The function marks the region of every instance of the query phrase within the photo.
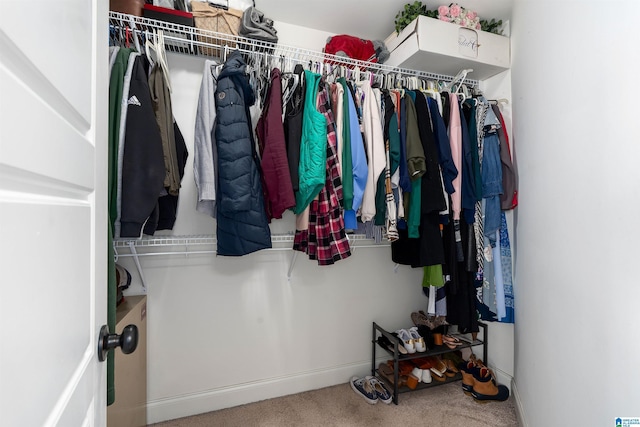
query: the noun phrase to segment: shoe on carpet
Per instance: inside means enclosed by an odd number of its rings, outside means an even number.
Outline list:
[[[477,401],[504,401],[508,399],[509,395],[509,389],[503,385],[496,385],[493,379],[493,377],[489,369],[485,367],[480,367],[478,371],[473,373],[474,379],[474,383],[471,394]]]
[[[370,382],[366,377],[362,378],[355,376],[353,376],[350,381],[351,388],[358,394],[364,398],[367,403],[372,404],[377,404],[378,398],[376,392]]]
[[[378,400],[386,404],[391,403],[393,399],[391,393],[387,389],[384,384],[380,381],[374,376],[368,376],[364,379],[368,380],[371,386],[375,392]]]
[[[465,394],[471,395],[475,382],[474,377],[474,373],[480,369],[475,366],[472,360],[466,362],[462,362],[458,364],[458,368],[462,375],[462,389]]]

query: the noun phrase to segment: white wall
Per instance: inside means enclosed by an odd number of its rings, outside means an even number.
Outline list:
[[[640,190],[638,97],[635,85],[640,57],[634,35],[637,27],[632,17],[640,14],[640,4],[634,1],[558,1],[515,1],[512,21],[513,132],[516,141],[520,175],[515,343],[515,386],[525,424],[532,427],[561,426],[613,426],[615,417],[640,417],[640,371],[635,367],[640,349],[638,263]]]

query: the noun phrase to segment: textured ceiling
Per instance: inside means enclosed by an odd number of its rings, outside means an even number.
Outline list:
[[[395,30],[394,20],[397,13],[404,8],[405,4],[414,2],[407,0],[314,0],[256,0],[256,7],[273,20],[279,21],[338,34],[347,34],[370,40],[383,40]],[[511,16],[513,0],[463,0],[458,3],[463,7],[476,11],[482,19],[496,19],[509,20]],[[448,3],[431,0],[426,0],[422,2],[429,9],[436,9],[439,5]]]

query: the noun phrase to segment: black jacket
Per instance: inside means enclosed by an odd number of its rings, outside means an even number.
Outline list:
[[[147,76],[148,63],[145,57],[137,56],[134,63],[128,96],[128,102],[122,170],[121,217],[121,237],[139,237],[144,224],[157,206],[159,196],[163,189],[165,170],[160,133],[153,110],[149,90]]]
[[[217,114],[215,132],[218,156],[217,227],[217,255],[238,256],[271,247],[271,237],[265,210],[260,175],[250,121],[249,108],[255,101],[254,93],[248,82],[248,77],[245,72],[246,65],[240,53],[236,51],[230,55],[219,76],[215,96]]]

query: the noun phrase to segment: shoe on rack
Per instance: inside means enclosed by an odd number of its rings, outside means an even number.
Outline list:
[[[432,373],[436,374],[436,377],[444,377],[445,373],[447,370],[447,366],[440,358],[434,357],[433,357],[432,361],[432,365],[431,369]],[[438,379],[440,378],[435,378]]]
[[[374,376],[368,376],[364,379],[368,380],[371,386],[375,392],[378,400],[386,404],[390,404],[393,399],[392,395],[387,389],[384,384],[380,381]]]
[[[423,338],[418,332],[418,328],[415,326],[410,328],[409,327],[408,331],[410,335],[414,342],[415,347],[417,352],[424,352],[428,349]]]
[[[417,378],[419,383],[423,380],[422,379],[423,370],[418,367],[416,367],[412,370],[411,374]]]
[[[451,349],[454,349],[458,347],[463,345],[463,343],[457,338],[450,335],[443,335],[442,338],[444,344]]]
[[[460,372],[460,371],[454,362],[450,359],[443,359],[443,361],[447,367],[447,375],[451,377],[455,376],[456,374]]]
[[[400,360],[398,361],[398,365],[399,375],[401,375],[406,376],[410,374],[413,369],[416,365],[413,363],[413,360]],[[389,360],[388,359],[387,364],[393,371],[394,367],[394,362],[393,360]]]
[[[431,369],[431,375],[432,379],[434,379],[439,382],[445,382],[447,379],[448,378],[444,375],[439,375],[433,371]]]
[[[385,363],[380,363],[378,367],[378,372],[382,378],[386,379],[390,383],[388,384],[394,385],[394,371],[392,367]],[[399,373],[398,384],[398,388],[402,387],[402,386],[406,385],[407,380],[407,376]]]
[[[429,329],[433,329],[435,325],[434,324],[432,320],[422,311],[418,312],[413,312],[411,313],[411,317],[412,321],[416,327],[419,326],[425,326],[429,328]]]
[[[477,401],[506,401],[509,397],[509,389],[503,385],[496,385],[492,375],[488,368],[484,367],[479,368],[477,373],[474,373],[474,383],[471,394]]]
[[[424,369],[422,370],[422,374],[421,381],[426,384],[433,382],[432,381],[432,377],[430,369]]]
[[[408,387],[413,390],[414,389],[418,386],[419,380],[417,377],[412,374],[409,374],[407,378],[407,387]]]
[[[366,377],[362,378],[356,377],[358,376],[353,376],[350,381],[351,388],[358,394],[364,398],[367,403],[372,404],[377,404],[378,398],[376,392],[373,388],[369,380],[366,379]]]
[[[396,331],[395,331],[402,343],[405,348],[409,354],[412,354],[416,352],[416,348],[415,345],[414,340],[406,329],[400,329]]]
[[[377,340],[378,344],[384,348],[388,349],[391,352],[395,351],[394,350],[394,343],[391,342],[386,336],[382,335],[377,338]],[[398,346],[398,352],[401,354],[406,354],[408,353],[404,346],[401,344],[399,345]]]

